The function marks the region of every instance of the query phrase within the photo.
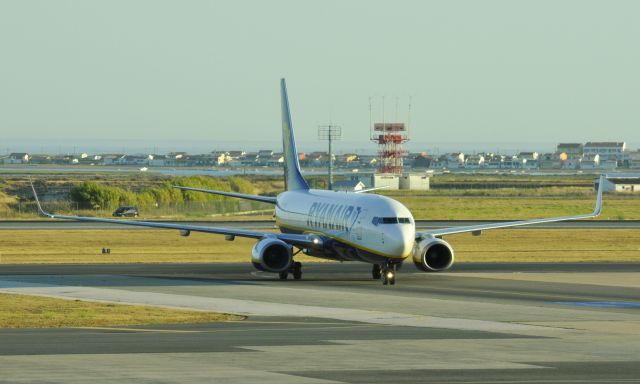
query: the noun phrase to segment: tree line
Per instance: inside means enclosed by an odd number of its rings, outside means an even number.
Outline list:
[[[112,209],[125,205],[131,205],[141,207],[156,207],[162,205],[172,205],[189,202],[219,202],[225,200],[223,196],[179,189],[172,187],[175,185],[212,190],[229,191],[252,194],[254,190],[252,183],[245,179],[237,177],[230,177],[225,179],[202,176],[191,176],[189,177],[175,177],[167,181],[163,181],[161,185],[147,188],[137,192],[119,187],[103,185],[93,181],[86,181],[73,188],[70,193],[71,200],[76,203],[82,208],[89,209]]]

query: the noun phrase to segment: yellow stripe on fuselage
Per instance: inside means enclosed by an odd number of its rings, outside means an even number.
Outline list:
[[[283,224],[276,219],[276,226],[284,228],[299,231],[303,233],[309,233],[321,235],[334,239],[358,249],[364,251],[380,256],[392,259],[405,259],[411,255],[411,252],[407,253],[406,255],[400,256],[391,255],[383,253],[377,250],[371,249],[352,242],[339,236],[334,235],[330,234],[317,230],[289,225],[287,224]]]

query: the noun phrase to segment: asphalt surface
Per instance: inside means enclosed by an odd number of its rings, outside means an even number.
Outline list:
[[[352,263],[305,264],[303,281],[281,281],[246,264],[35,265],[0,265],[0,291],[61,297],[225,311],[249,315],[246,321],[193,325],[159,325],[139,327],[38,329],[0,329],[0,382],[182,382],[339,383],[519,383],[564,382],[615,383],[640,382],[640,263],[530,264],[456,264],[450,273],[419,273],[410,264],[401,268],[396,286],[384,286],[370,279],[367,265]]]
[[[25,230],[36,229],[40,230],[83,229],[122,229],[122,226],[112,224],[81,222],[58,220],[32,220],[26,221],[17,220],[13,221],[0,221],[0,230]],[[557,228],[566,229],[640,229],[640,220],[577,220],[572,221],[546,223],[514,228],[518,229],[553,229]],[[179,223],[222,227],[256,229],[276,229],[274,221],[163,221],[161,222]],[[508,222],[508,220],[416,220],[416,227],[420,229],[431,229],[449,227],[473,225],[500,222]],[[137,230],[146,228],[127,227],[127,229]]]

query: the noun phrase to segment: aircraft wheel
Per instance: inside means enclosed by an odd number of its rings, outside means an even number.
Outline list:
[[[300,280],[302,276],[302,264],[299,262],[295,262],[293,265],[293,276],[295,280]]]
[[[382,277],[381,266],[378,264],[374,264],[372,268],[372,278],[376,280],[378,280]]]
[[[288,272],[286,271],[282,272],[280,272],[279,275],[279,279],[282,280],[286,280],[288,276]]]
[[[382,270],[383,285],[395,285],[396,277],[396,266],[397,265],[389,263],[391,264],[386,265]]]

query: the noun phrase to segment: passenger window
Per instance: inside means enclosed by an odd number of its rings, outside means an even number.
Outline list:
[[[372,220],[372,224],[376,226],[378,225],[379,219],[378,217],[374,217]]]

